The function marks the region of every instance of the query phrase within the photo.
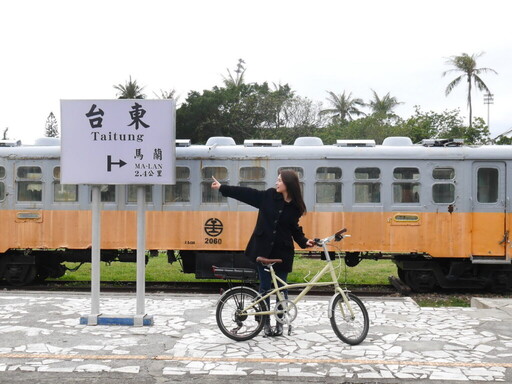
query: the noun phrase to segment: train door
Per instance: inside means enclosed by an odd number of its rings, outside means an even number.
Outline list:
[[[473,261],[483,260],[488,257],[505,257],[506,247],[508,239],[508,234],[506,226],[506,167],[504,162],[474,162],[472,169],[472,248]]]

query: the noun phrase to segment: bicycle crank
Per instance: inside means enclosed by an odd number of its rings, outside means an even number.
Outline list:
[[[288,300],[282,300],[277,302],[274,310],[275,314],[276,321],[282,324],[289,324],[293,322],[297,316],[297,307],[292,301]]]

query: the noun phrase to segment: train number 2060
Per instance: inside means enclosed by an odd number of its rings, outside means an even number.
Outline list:
[[[222,244],[222,239],[218,238],[205,238],[205,244],[218,244],[218,245]]]

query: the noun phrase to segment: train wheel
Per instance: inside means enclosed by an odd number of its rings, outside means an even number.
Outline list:
[[[402,268],[398,267],[397,266],[397,271],[398,277],[399,277],[401,281],[405,283],[405,272]]]
[[[5,278],[10,285],[17,286],[23,286],[27,285],[31,283],[35,280],[37,273],[37,269],[35,265],[12,264],[7,267]]]
[[[404,270],[405,278],[405,282],[413,291],[418,292],[429,292],[433,291],[437,284],[437,281],[432,271],[418,270]]]

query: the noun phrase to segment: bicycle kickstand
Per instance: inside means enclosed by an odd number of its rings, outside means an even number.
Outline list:
[[[292,325],[290,322],[288,325],[288,336],[291,336],[292,334]]]

